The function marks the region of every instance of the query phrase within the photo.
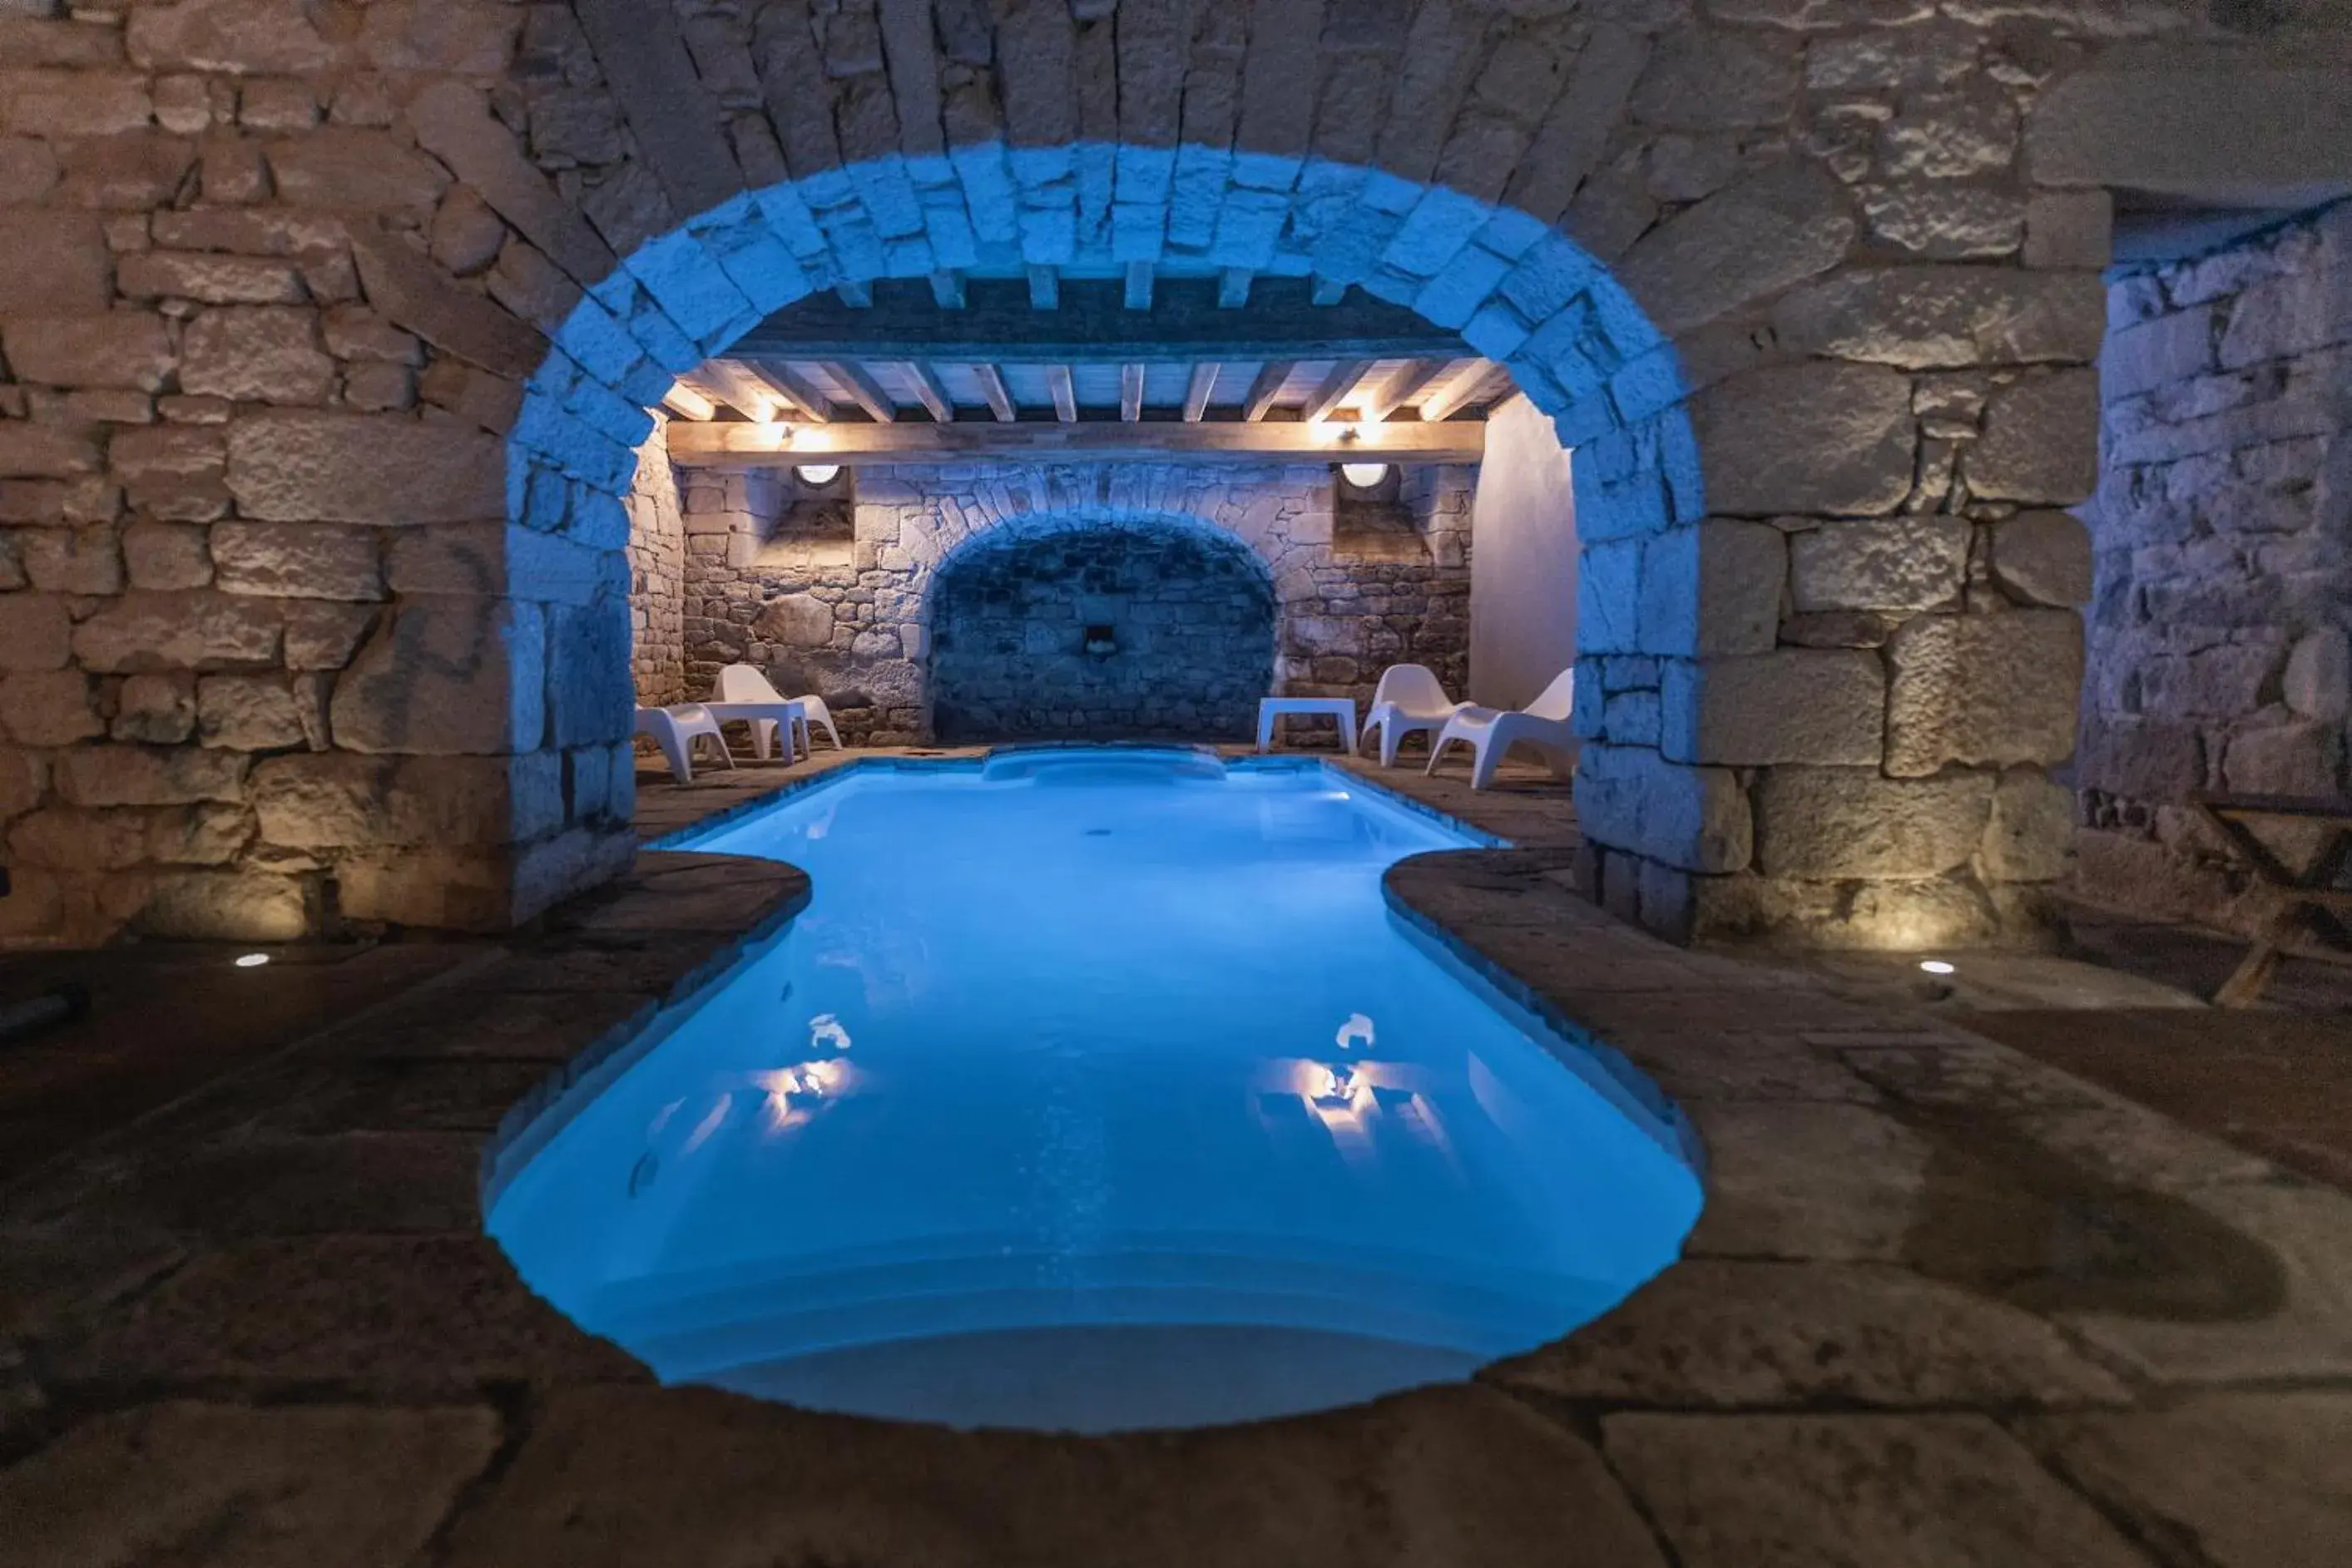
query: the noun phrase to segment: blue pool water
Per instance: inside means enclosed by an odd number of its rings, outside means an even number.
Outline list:
[[[1465,1374],[1588,1322],[1675,1260],[1701,1200],[1671,1129],[1412,936],[1385,907],[1381,873],[1402,856],[1482,841],[1318,766],[1234,765],[1183,749],[1002,751],[982,763],[855,768],[674,846],[784,859],[812,873],[814,900],[787,931],[564,1124],[497,1192],[488,1223],[531,1285],[581,1324],[633,1350],[667,1381],[708,1383],[822,1408],[971,1425],[1098,1429],[1209,1424],[1324,1407]]]

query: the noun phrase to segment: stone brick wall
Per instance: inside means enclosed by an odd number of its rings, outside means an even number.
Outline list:
[[[2116,278],[2110,294],[2111,334],[2102,359],[2104,473],[2089,519],[2097,561],[2079,770],[2084,830],[2078,840],[2080,889],[2101,901],[2193,919],[2244,925],[2260,916],[2188,804],[2196,790],[2339,795],[2347,789],[2347,632],[2352,632],[2352,203],[2192,261],[2139,270]]]
[[[662,706],[687,700],[685,620],[686,533],[682,497],[667,454],[664,423],[637,450],[637,465],[625,502],[628,515],[629,605],[632,629],[632,670],[637,703],[646,706]]]
[[[1471,470],[1433,465],[1402,473],[1397,514],[1406,531],[1360,546],[1334,535],[1334,481],[1328,465],[1238,465],[1222,463],[1040,467],[1010,464],[858,470],[851,539],[811,542],[777,530],[782,488],[761,475],[695,468],[683,473],[687,537],[686,666],[690,692],[707,694],[720,664],[741,661],[765,667],[781,690],[824,695],[847,738],[879,745],[933,738],[929,680],[934,587],[952,559],[1010,530],[1024,533],[1111,525],[1215,531],[1249,551],[1276,589],[1276,688],[1291,694],[1370,696],[1381,669],[1394,662],[1428,663],[1454,691],[1466,680]]]
[[[1780,714],[1768,732],[1808,736],[1811,648],[1769,635],[1728,585],[1769,554],[1752,531],[1934,513],[1991,528],[1994,507],[2081,500],[2095,409],[2063,291],[2100,262],[2103,205],[2064,137],[2116,145],[2093,115],[2021,154],[2035,103],[2114,41],[2283,30],[2341,7],[2094,0],[1846,5],[1792,0],[1549,7],[1428,0],[1356,12],[1277,0],[1192,5],[701,3],[192,0],[49,11],[37,0],[0,16],[0,526],[10,533],[0,605],[5,847],[21,891],[0,906],[0,939],[88,941],[117,931],[287,936],[351,920],[500,926],[609,874],[629,856],[627,507],[636,451],[671,381],[784,303],[839,282],[983,267],[1244,268],[1308,275],[1412,306],[1509,368],[1571,446],[1587,552],[1586,657],[1618,661],[1602,687]],[[1606,894],[1659,928],[1945,938],[2024,907],[1985,855],[1967,873],[1787,876],[1760,866],[1782,766],[1856,767],[1848,749],[1649,741],[1635,702],[1591,750],[1584,808]],[[2064,685],[2055,616],[1999,616],[1975,589],[1888,678],[1963,715],[1992,675]],[[1893,694],[1885,779],[1946,764],[1979,775],[2046,762],[2048,747],[1945,716],[1923,731]],[[1948,371],[1981,377],[1982,422],[1944,398]]]

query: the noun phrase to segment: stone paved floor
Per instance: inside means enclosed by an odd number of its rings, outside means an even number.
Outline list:
[[[1924,1010],[1849,997],[1800,969],[1656,944],[1570,894],[1565,799],[1531,783],[1476,805],[1517,819],[1535,847],[1416,857],[1390,873],[1395,905],[1574,1036],[1673,1095],[1706,1142],[1710,1203],[1682,1263],[1584,1332],[1458,1385],[1254,1427],[1089,1439],[896,1427],[653,1385],[640,1367],[537,1302],[477,1228],[476,1177],[484,1147],[523,1149],[562,1089],[625,1066],[631,1035],[723,975],[745,935],[777,928],[808,895],[790,868],[699,854],[646,853],[632,880],[30,1175],[0,1195],[0,1557],[13,1564],[1870,1564],[2333,1568],[2352,1539],[2352,1199]],[[648,831],[727,808],[781,780],[753,770],[645,798]]]

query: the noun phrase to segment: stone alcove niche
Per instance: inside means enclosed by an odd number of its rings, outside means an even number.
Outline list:
[[[1275,664],[1276,593],[1265,570],[1238,541],[1205,525],[1080,517],[1066,526],[999,530],[963,548],[940,567],[930,588],[929,684],[934,735],[945,744],[1018,739],[1244,738],[1250,733],[1257,697],[1271,688]]]

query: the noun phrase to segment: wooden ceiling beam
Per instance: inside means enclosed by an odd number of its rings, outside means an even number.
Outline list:
[[[1257,423],[1097,421],[1082,423],[837,423],[822,428],[727,423],[677,423],[669,432],[671,459],[691,466],[751,468],[837,463],[847,465],[946,463],[994,459],[1011,461],[1292,460],[1318,462],[1476,463],[1484,453],[1486,425],[1474,420],[1435,425],[1404,422],[1359,429],[1354,439],[1340,440],[1338,427],[1289,422]]]
[[[816,423],[828,423],[831,417],[831,402],[808,379],[791,365],[779,362],[742,361],[750,371],[779,393],[796,417]]]
[[[1135,261],[1128,264],[1125,274],[1123,300],[1125,308],[1131,311],[1148,311],[1151,309],[1154,294],[1155,275],[1153,264],[1148,261]]]
[[[1139,362],[1121,367],[1120,416],[1123,422],[1135,423],[1140,420],[1143,403],[1146,367]]]
[[[1337,363],[1304,406],[1301,417],[1309,422],[1324,420],[1344,404],[1373,367],[1374,361],[1349,361]]]
[[[1486,378],[1483,360],[1466,362],[1454,361],[1453,367],[1459,372],[1423,399],[1420,410],[1422,420],[1433,423],[1444,421],[1465,405]]]
[[[1255,423],[1263,421],[1294,369],[1293,362],[1276,360],[1264,365],[1244,395],[1243,405],[1244,421]]]
[[[1368,392],[1361,407],[1362,421],[1368,423],[1380,423],[1425,388],[1444,371],[1447,361],[1441,360],[1408,361],[1397,373],[1378,388]]]
[[[1200,423],[1209,404],[1221,368],[1217,361],[1202,361],[1192,366],[1183,409],[1183,418],[1188,423]]]
[[[1058,422],[1064,424],[1075,424],[1078,417],[1073,373],[1069,365],[1055,364],[1045,367],[1049,389]]]
[[[754,422],[764,422],[776,417],[786,402],[747,368],[730,360],[709,360],[683,382],[703,395],[727,404]]]
[[[859,281],[845,281],[835,286],[834,292],[845,306],[860,310],[871,308],[874,297],[869,284]]]
[[[994,364],[980,362],[971,367],[979,382],[984,397],[995,419],[1001,423],[1009,423],[1017,422],[1018,411],[1000,369]]]
[[[844,361],[827,361],[820,367],[849,392],[854,401],[877,422],[888,424],[897,419],[897,404],[887,392],[859,363]]]
[[[682,380],[674,382],[663,399],[664,406],[678,416],[691,421],[705,422],[714,420],[718,407],[713,400]]]
[[[944,386],[932,369],[920,361],[907,361],[904,367],[910,377],[919,399],[935,422],[942,423],[953,423],[956,417],[954,405]]]
[[[929,279],[934,302],[941,309],[961,309],[965,307],[967,298],[964,277],[960,271],[941,270],[931,273]]]
[[[1246,308],[1256,273],[1252,268],[1232,267],[1224,270],[1220,276],[1217,302],[1220,308],[1232,309]]]
[[[1309,299],[1314,306],[1326,308],[1335,307],[1341,303],[1349,287],[1349,284],[1318,277],[1313,282]]]
[[[943,362],[1110,363],[1217,360],[1228,362],[1423,360],[1456,360],[1470,354],[1456,333],[1433,325],[1400,307],[1354,292],[1336,305],[1310,308],[1310,286],[1305,278],[1258,275],[1241,306],[1225,305],[1220,277],[1156,277],[1150,309],[1129,309],[1119,278],[1057,278],[1042,267],[1030,274],[1038,293],[1019,279],[967,277],[965,308],[941,310],[923,280],[883,280],[875,285],[872,308],[847,309],[830,295],[811,296],[757,324],[730,350],[733,356],[807,362],[838,359]]]
[[[1519,391],[1516,380],[1505,365],[1496,362],[1491,364],[1485,377],[1467,400],[1471,404],[1486,409],[1507,400]]]

